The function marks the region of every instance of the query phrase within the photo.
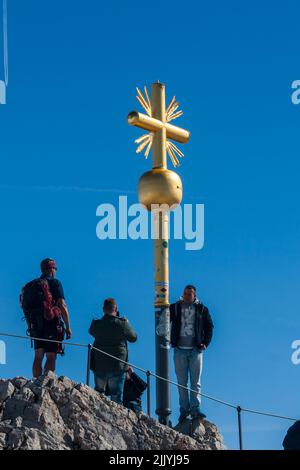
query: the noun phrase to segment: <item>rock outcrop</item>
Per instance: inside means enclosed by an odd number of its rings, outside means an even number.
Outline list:
[[[0,380],[0,449],[41,450],[39,449],[66,450],[86,449],[109,450],[179,450],[224,449],[223,440],[215,425],[206,420],[202,420],[194,429],[182,429],[182,432],[193,433],[193,438],[160,424],[155,420],[143,414],[137,415],[123,407],[112,402],[86,385],[76,383],[65,377],[57,377],[54,373],[49,374],[34,380],[19,377],[9,380]]]

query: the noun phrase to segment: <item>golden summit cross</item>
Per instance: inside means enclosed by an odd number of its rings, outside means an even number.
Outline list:
[[[166,153],[168,153],[174,166],[179,166],[179,161],[178,157],[183,157],[183,153],[178,148],[172,141],[172,140],[182,144],[188,142],[191,132],[169,123],[183,114],[179,108],[179,104],[174,96],[166,109],[165,98],[165,86],[157,81],[152,86],[151,100],[146,85],[144,88],[144,95],[137,87],[137,99],[147,114],[140,113],[136,111],[129,113],[128,118],[128,124],[150,131],[134,141],[138,144],[137,153],[141,152],[145,149],[144,155],[147,159],[152,146],[153,156],[152,168],[167,168],[167,162]]]
[[[144,86],[144,95],[137,87],[137,99],[146,112],[145,114],[134,111],[128,114],[128,123],[148,131],[134,142],[138,143],[137,154],[143,151],[147,159],[152,147],[152,170],[146,172],[140,177],[138,188],[139,201],[153,214],[153,223],[155,230],[154,244],[155,310],[156,365],[156,373],[158,377],[162,377],[166,380],[156,379],[157,413],[162,424],[169,424],[170,406],[170,360],[169,356],[170,344],[169,279],[169,235],[168,231],[169,211],[178,205],[182,199],[182,183],[178,174],[171,170],[167,169],[167,152],[175,168],[179,163],[179,158],[184,155],[172,141],[183,143],[189,142],[190,132],[174,125],[169,123],[183,114],[179,109],[179,105],[174,96],[166,109],[165,98],[165,86],[157,81],[152,86],[150,99],[148,91]],[[163,205],[165,209],[156,211],[154,207]]]

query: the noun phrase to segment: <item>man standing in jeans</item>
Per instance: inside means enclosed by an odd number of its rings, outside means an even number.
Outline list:
[[[118,313],[116,301],[112,298],[109,298],[104,301],[103,310],[104,316],[99,320],[93,320],[90,327],[89,332],[95,339],[94,343],[94,347],[103,351],[124,361],[128,361],[128,356],[127,341],[134,343],[137,339],[137,335],[126,318],[120,318]],[[94,373],[95,379],[95,388],[98,392],[109,395],[113,401],[121,404],[124,385],[126,365],[119,361],[97,351],[92,350],[91,369]]]
[[[203,352],[208,346],[212,338],[213,328],[213,323],[208,310],[197,298],[196,293],[196,288],[192,285],[187,285],[180,300],[170,306],[170,319],[172,324],[171,331],[171,344],[174,349],[174,361],[178,384],[187,387],[190,376],[190,388],[196,391],[190,393],[185,389],[178,387],[179,393],[180,413],[179,422],[184,421],[190,414],[192,418],[206,418],[205,414],[200,410],[201,398],[199,394],[201,387],[200,381],[202,369]]]

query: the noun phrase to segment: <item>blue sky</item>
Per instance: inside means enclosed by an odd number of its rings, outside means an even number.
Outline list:
[[[139,342],[130,347],[130,358],[135,364],[154,370],[153,254],[151,240],[99,240],[96,236],[96,207],[102,203],[117,203],[119,195],[128,194],[129,202],[137,202],[136,188],[140,175],[150,168],[150,162],[135,154],[134,140],[142,133],[126,124],[127,112],[140,107],[135,100],[135,86],[149,85],[158,79],[166,84],[168,99],[175,93],[185,114],[175,123],[191,130],[191,140],[183,149],[185,156],[179,171],[184,187],[184,203],[205,203],[205,245],[201,251],[185,251],[184,241],[170,241],[171,300],[176,301],[186,283],[196,284],[201,298],[210,310],[216,327],[213,342],[206,353],[202,380],[203,392],[242,406],[299,417],[299,367],[291,363],[291,341],[300,338],[299,317],[300,218],[299,213],[299,139],[300,107],[291,103],[291,82],[300,78],[299,49],[299,5],[296,1],[276,2],[224,2],[166,1],[156,7],[142,2],[54,0],[20,2],[9,0],[9,86],[6,105],[0,107],[1,165],[0,180],[1,228],[0,310],[2,331],[23,334],[25,329],[18,305],[18,295],[22,284],[38,275],[39,260],[47,256],[56,258],[59,266],[58,277],[63,283],[71,315],[74,341],[87,343],[90,339],[87,332],[91,319],[100,314],[103,297],[115,296],[121,312],[129,318],[139,333]],[[264,417],[244,415],[244,448],[251,449],[279,449],[289,423]],[[24,341],[7,340],[7,365],[0,365],[2,377],[31,374],[32,351]],[[237,448],[236,417],[232,411],[204,400],[203,409],[220,428],[229,448]],[[85,352],[68,348],[66,356],[58,361],[58,373],[83,382],[85,375]],[[172,389],[173,422],[178,418],[177,390]]]

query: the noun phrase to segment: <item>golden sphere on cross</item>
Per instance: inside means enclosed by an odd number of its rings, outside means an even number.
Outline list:
[[[148,171],[141,176],[138,186],[138,194],[140,203],[146,206],[146,207],[151,212],[151,204],[167,204],[169,207],[179,205],[182,199],[182,183],[178,174],[170,170],[162,168],[156,168]]]

